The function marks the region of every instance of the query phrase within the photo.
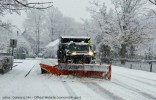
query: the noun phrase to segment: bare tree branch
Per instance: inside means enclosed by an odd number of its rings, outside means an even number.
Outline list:
[[[46,9],[52,7],[54,5],[52,5],[45,7],[37,7],[34,5],[40,5],[43,4],[41,5],[46,4],[52,4],[52,2],[47,2],[41,3],[37,2],[39,3],[27,3],[25,4],[17,0],[13,0],[24,7],[30,8],[41,9]],[[34,6],[31,6],[32,5]]]
[[[156,5],[156,0],[152,1],[153,0],[149,0],[152,4]]]

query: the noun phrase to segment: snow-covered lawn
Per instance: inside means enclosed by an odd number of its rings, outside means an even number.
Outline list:
[[[70,76],[62,76],[58,77],[50,74],[41,74],[40,69],[39,63],[41,62],[41,59],[31,59],[27,60],[15,60],[15,62],[21,62],[13,64],[17,66],[7,73],[3,75],[0,74],[0,100],[156,100],[156,73],[152,73],[138,70],[129,69],[121,67],[113,66],[113,70],[112,79],[113,80],[109,81],[103,79],[85,78],[81,78]],[[56,64],[57,60],[51,59],[48,63],[52,64]]]

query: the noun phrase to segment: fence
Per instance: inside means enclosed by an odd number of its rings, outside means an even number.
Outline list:
[[[132,69],[142,70],[152,72],[156,72],[156,60],[147,60],[133,59],[113,59],[107,58],[108,59],[110,60],[106,60],[107,62],[110,61],[112,64],[113,65],[124,67]],[[125,64],[121,64],[121,60],[125,60]],[[101,61],[102,62],[106,62],[103,60],[107,59],[105,58],[106,59],[102,58]]]

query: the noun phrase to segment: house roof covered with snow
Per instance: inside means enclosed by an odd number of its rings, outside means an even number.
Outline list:
[[[46,48],[53,47],[57,45],[58,45],[60,40],[58,39],[57,39],[54,41],[49,43],[46,47]]]

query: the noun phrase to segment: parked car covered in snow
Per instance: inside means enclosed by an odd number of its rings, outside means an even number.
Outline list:
[[[11,54],[5,53],[0,53],[0,73],[2,73],[2,74],[9,71],[11,68],[12,70],[13,62],[13,56],[9,55]]]

